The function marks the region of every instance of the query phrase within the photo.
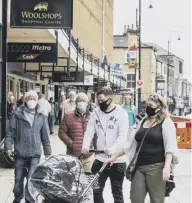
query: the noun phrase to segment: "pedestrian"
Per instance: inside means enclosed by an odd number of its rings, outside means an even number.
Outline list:
[[[173,170],[178,162],[177,152],[178,150],[176,138],[176,132],[175,127],[173,122],[170,118],[170,114],[167,107],[166,102],[163,97],[157,94],[153,94],[148,98],[146,110],[147,116],[142,120],[138,126],[135,134],[128,144],[130,145],[125,148],[121,150],[114,155],[109,162],[113,163],[118,158],[126,153],[132,157],[134,156],[136,152],[139,148],[141,146],[134,174],[132,179],[131,184],[130,198],[132,203],[144,203],[147,194],[149,192],[150,202],[157,203],[164,203],[165,201],[166,181],[168,181]],[[143,137],[144,139],[142,146],[141,144]],[[147,136],[144,138],[145,132]]]
[[[12,92],[8,92],[7,108],[7,119],[10,120],[13,114],[16,107],[15,103],[14,102],[14,96]]]
[[[93,112],[96,107],[96,104],[92,101],[94,100],[90,100],[90,112]]]
[[[45,95],[44,94],[40,94],[40,99],[38,101],[38,105],[39,103],[40,110],[44,116],[45,115],[48,119],[48,116],[51,111],[51,106],[49,102],[45,99]]]
[[[113,99],[113,92],[111,88],[107,87],[102,87],[97,93],[97,98],[99,106],[92,113],[88,123],[86,131],[84,135],[83,146],[82,153],[85,154],[89,152],[90,144],[96,132],[97,136],[97,150],[105,150],[105,154],[97,154],[95,160],[93,164],[92,169],[93,174],[96,174],[102,166],[105,161],[107,160],[108,156],[114,154],[118,148],[122,147],[126,141],[128,130],[128,116],[125,110],[119,105],[114,104],[115,102]],[[124,203],[123,193],[122,189],[124,178],[125,173],[126,165],[125,157],[122,157],[116,161],[114,165],[110,168],[105,169],[103,173],[101,173],[98,181],[100,186],[100,189],[94,191],[94,203],[104,203],[103,192],[105,185],[107,179],[110,178],[111,183],[111,187],[114,200],[114,203]]]
[[[64,115],[67,113],[73,112],[75,110],[76,106],[75,99],[76,101],[76,92],[72,91],[70,92],[69,93],[69,98],[63,103],[62,108],[62,117],[61,117],[63,120]]]
[[[76,100],[76,108],[74,112],[69,113],[65,114],[64,119],[63,119],[59,129],[59,138],[66,144],[67,148],[67,153],[68,155],[72,155],[78,157],[81,155],[83,140],[84,133],[87,127],[87,124],[90,117],[89,106],[89,100],[86,94],[81,92],[77,95]],[[92,154],[87,154],[82,156],[81,157],[81,161],[83,166],[84,172],[90,173],[91,171],[92,164],[94,160],[94,155]]]
[[[54,134],[54,128],[56,120],[56,119],[58,116],[58,110],[59,112],[58,106],[56,102],[55,103],[52,96],[49,101],[51,106],[51,110],[48,117],[49,128],[50,130],[50,134]]]
[[[136,123],[136,109],[132,104],[132,98],[130,96],[126,96],[125,98],[125,102],[123,106],[124,110],[127,112],[128,116],[129,125],[128,136],[134,132],[134,130]]]
[[[20,203],[23,198],[25,192],[25,203],[35,203],[34,199],[29,191],[28,184],[30,177],[36,168],[40,160],[41,154],[41,145],[42,143],[45,156],[46,157],[51,155],[51,149],[49,137],[49,131],[46,117],[39,112],[39,105],[37,104],[38,96],[35,91],[29,91],[26,95],[26,100],[24,104],[17,109],[15,113],[12,117],[8,125],[8,126],[5,138],[4,149],[11,158],[12,146],[14,143],[15,167],[15,182],[13,191],[15,199],[14,199],[13,203]],[[24,190],[24,179],[26,177],[27,181]]]
[[[25,97],[23,96],[21,96],[19,100],[17,102],[17,108],[24,104],[25,100]]]
[[[58,106],[59,104],[59,116],[58,114],[59,126],[61,124],[62,118],[62,111],[65,100],[65,96],[63,94],[60,98],[59,102]]]

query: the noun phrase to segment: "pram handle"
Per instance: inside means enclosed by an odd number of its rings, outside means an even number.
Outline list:
[[[103,150],[93,150],[95,149],[91,150],[93,149],[89,150],[90,153],[105,153],[105,151]]]

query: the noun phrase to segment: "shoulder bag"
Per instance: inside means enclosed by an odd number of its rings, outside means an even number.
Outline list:
[[[139,154],[144,141],[147,134],[153,125],[154,125],[156,121],[151,124],[151,125],[146,131],[144,135],[138,150],[136,152],[134,156],[131,161],[126,170],[126,178],[130,181],[132,181],[132,179],[136,170],[136,166],[138,158],[138,156]],[[142,125],[144,123],[143,121]]]

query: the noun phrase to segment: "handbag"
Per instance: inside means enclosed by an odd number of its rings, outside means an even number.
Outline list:
[[[138,156],[139,154],[144,141],[147,134],[156,121],[154,121],[151,126],[147,129],[144,135],[138,150],[136,152],[134,156],[131,161],[126,170],[126,178],[130,181],[132,181],[132,179],[136,170],[136,166],[138,158]],[[142,123],[143,125],[143,122]]]
[[[172,191],[176,186],[174,181],[174,177],[172,174],[167,182],[166,180],[165,196],[165,197],[169,197],[171,192],[172,192]]]

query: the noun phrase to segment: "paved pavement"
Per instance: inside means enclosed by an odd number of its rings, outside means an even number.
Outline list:
[[[191,155],[192,151],[188,150],[181,150],[180,153],[180,163],[176,171],[176,176],[175,180],[176,184],[176,189],[172,192],[171,197],[167,198],[166,199],[165,203],[188,203],[192,202],[191,191],[191,185],[192,181],[191,176],[191,165],[192,157]],[[0,203],[12,203],[13,199],[12,189],[14,180],[13,177],[14,174],[12,169],[4,169],[0,168]],[[65,153],[66,149],[64,145],[59,139],[56,135],[51,135],[51,140],[53,151],[55,154],[60,153]],[[106,185],[104,193],[105,203],[113,203],[113,198],[111,194],[111,192],[110,185],[109,180]],[[125,203],[130,203],[129,197],[130,185],[129,181],[125,180],[124,185],[124,191]],[[149,202],[147,197],[146,199],[146,203]]]

